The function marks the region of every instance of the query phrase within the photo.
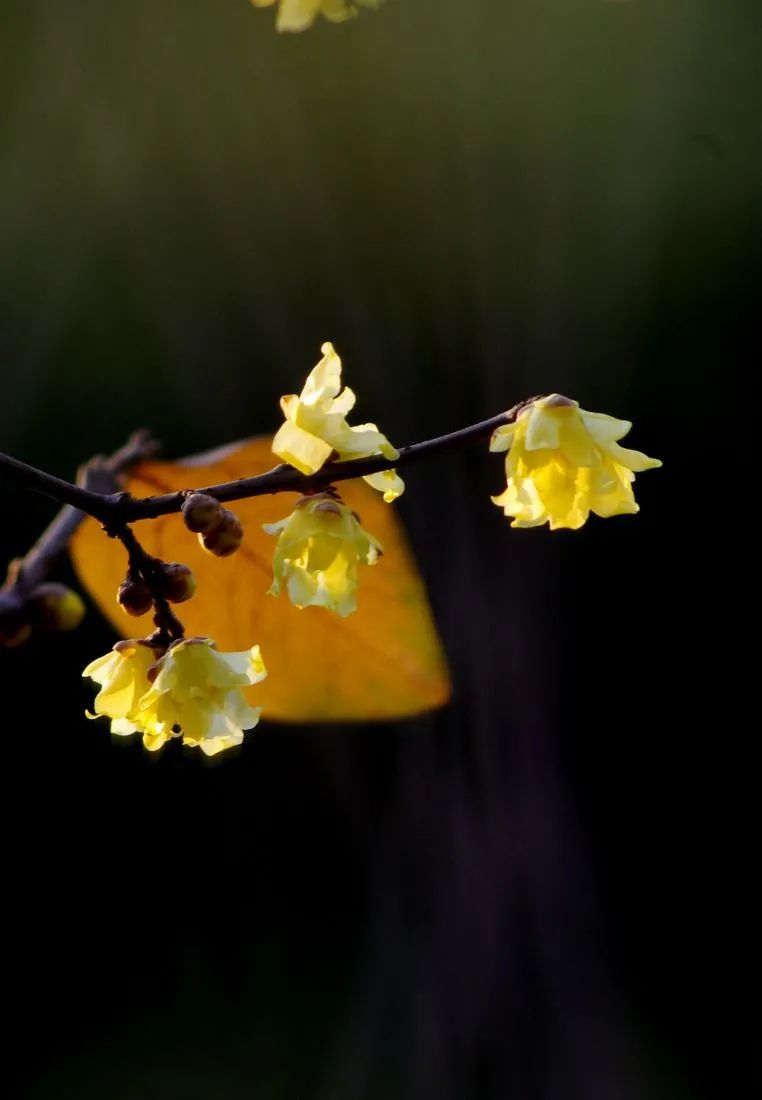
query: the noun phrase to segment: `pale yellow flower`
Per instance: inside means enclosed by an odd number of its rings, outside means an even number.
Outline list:
[[[125,720],[136,711],[140,699],[150,686],[147,676],[149,668],[157,661],[159,654],[150,646],[140,641],[132,639],[118,642],[110,652],[90,663],[81,674],[102,686],[93,703],[94,717],[106,716],[112,718],[112,732],[124,732],[122,727]]]
[[[155,652],[139,642],[119,643],[114,652],[90,664],[84,673],[103,685],[95,701],[96,714],[112,717],[111,731],[118,734],[142,733],[144,746],[153,752],[171,738],[182,737],[183,743],[211,755],[243,742],[243,730],[257,725],[262,708],[249,707],[240,688],[261,681],[267,675],[258,645],[243,653],[220,654],[210,638],[191,638],[174,643],[158,660]]]
[[[553,393],[534,402],[521,412],[515,423],[500,427],[493,434],[490,444],[491,451],[508,451],[506,458],[507,489],[499,496],[492,498],[513,520],[513,527],[534,527],[548,522],[551,529],[564,528],[577,529],[585,523],[591,511],[602,517],[638,512],[632,486],[636,473],[661,466],[661,462],[636,451],[621,447],[617,442],[631,429],[631,423],[581,409],[577,402]]]
[[[334,455],[343,460],[363,458],[381,454],[392,460],[399,457],[399,453],[373,423],[350,426],[345,417],[355,405],[355,395],[349,387],[341,389],[341,361],[330,342],[321,346],[323,357],[310,373],[300,395],[286,395],[281,400],[281,407],[286,419],[273,440],[272,449],[276,455],[306,475],[315,474]],[[385,501],[391,502],[404,491],[404,483],[394,470],[365,476],[364,480],[383,493]]]
[[[310,606],[326,607],[345,617],[356,609],[356,598],[358,563],[374,565],[383,550],[377,540],[363,529],[357,517],[346,505],[326,493],[302,498],[290,516],[276,523],[263,525],[266,532],[278,536],[273,563],[274,577],[270,593],[278,596],[284,583],[292,603],[299,608]]]
[[[317,0],[251,0],[255,6],[266,7],[279,2],[279,6],[276,26],[278,31],[298,32],[310,27],[319,13],[332,22],[342,22],[358,14],[357,5],[368,7],[376,7],[381,0]]]

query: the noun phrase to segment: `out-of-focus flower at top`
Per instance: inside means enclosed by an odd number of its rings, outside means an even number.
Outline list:
[[[281,407],[286,419],[273,440],[272,449],[276,455],[306,475],[315,474],[332,457],[347,460],[382,455],[391,460],[398,458],[399,453],[373,423],[350,426],[345,416],[354,406],[356,398],[351,388],[341,388],[341,361],[331,343],[324,343],[321,349],[323,357],[310,373],[300,395],[286,395],[281,400]],[[386,501],[391,502],[404,491],[404,483],[394,470],[365,476],[364,480],[383,493]]]
[[[376,8],[382,0],[251,0],[255,6],[264,7],[279,3],[276,27],[278,31],[300,32],[311,26],[318,14],[332,22],[343,22],[358,14],[358,6]]]
[[[383,551],[378,541],[363,528],[355,514],[343,503],[326,493],[302,498],[290,516],[276,523],[263,525],[268,534],[278,535],[273,564],[274,577],[270,592],[278,596],[284,583],[292,603],[298,607],[316,606],[328,608],[345,617],[356,609],[357,569],[359,563],[374,565]]]
[[[578,403],[556,393],[534,401],[519,414],[516,422],[497,428],[491,439],[490,451],[506,451],[507,488],[501,495],[491,499],[513,518],[513,527],[534,527],[548,522],[551,529],[565,528],[578,529],[585,523],[591,511],[602,517],[639,512],[632,486],[636,473],[663,465],[659,460],[620,446],[618,441],[629,432],[632,423],[581,409]]]
[[[263,680],[267,673],[257,645],[245,652],[222,654],[210,638],[191,638],[174,642],[162,657],[144,643],[132,640],[118,643],[112,652],[91,663],[82,673],[102,685],[94,704],[95,716],[105,715],[112,719],[111,731],[123,735],[141,732],[146,749],[157,750],[170,738],[182,737],[183,743],[211,755],[243,742],[243,730],[257,725],[261,710],[248,705],[240,689]]]

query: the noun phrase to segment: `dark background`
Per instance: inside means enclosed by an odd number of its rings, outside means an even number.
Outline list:
[[[300,729],[261,725],[240,751],[210,763],[173,745],[155,758],[79,717],[91,698],[79,672],[114,639],[94,609],[78,635],[0,654],[3,703],[5,990],[11,1027],[13,1095],[33,1098],[371,1100],[600,1100],[705,1096],[728,1072],[718,1046],[730,1011],[724,988],[737,899],[723,826],[739,760],[723,618],[731,582],[719,565],[729,523],[741,517],[731,498],[747,405],[733,371],[744,365],[759,274],[759,5],[751,0],[393,0],[349,26],[318,25],[303,36],[275,36],[272,15],[241,0],[5,1],[0,16],[0,448],[67,478],[89,453],[116,448],[135,425],[150,425],[174,456],[277,427],[277,397],[297,386],[327,338],[337,345],[364,415],[402,443],[481,419],[534,392],[561,390],[590,408],[635,420],[630,444],[664,459],[664,469],[637,478],[641,516],[592,522],[579,534],[511,531],[487,497],[501,488],[502,464],[478,449],[413,470],[400,506],[429,587],[457,687],[451,707],[425,720],[372,728]],[[8,493],[0,525],[0,558],[24,552],[52,513],[45,500]]]

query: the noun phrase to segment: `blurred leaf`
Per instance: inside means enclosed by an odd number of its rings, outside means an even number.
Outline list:
[[[262,531],[262,524],[283,518],[292,508],[297,495],[285,493],[239,501],[231,505],[246,527],[241,550],[227,560],[208,556],[177,514],[134,524],[145,550],[167,561],[180,561],[190,566],[198,582],[197,596],[177,609],[188,633],[213,636],[222,651],[237,651],[259,643],[270,675],[250,693],[250,700],[263,707],[265,717],[287,721],[394,719],[408,717],[442,706],[450,696],[450,685],[445,660],[424,587],[394,508],[360,480],[342,483],[341,494],[384,547],[384,556],[375,567],[361,567],[357,611],[344,620],[320,608],[295,609],[284,595],[278,598],[266,594],[272,578],[271,563],[275,540]],[[179,462],[149,462],[136,469],[124,487],[138,497],[215,484],[263,472],[274,465],[269,437],[261,437]],[[105,536],[96,522],[87,518],[71,543],[71,556],[80,579],[121,636],[140,637],[152,631],[151,615],[131,619],[116,603],[116,590],[126,571],[125,549]]]

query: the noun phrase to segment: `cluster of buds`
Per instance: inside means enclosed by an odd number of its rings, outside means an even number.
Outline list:
[[[138,617],[150,611],[156,595],[171,603],[178,604],[186,601],[194,595],[196,590],[196,581],[192,572],[186,565],[177,562],[167,563],[154,559],[151,585],[131,568],[117,590],[117,601],[126,613]]]
[[[22,585],[8,585],[0,594],[0,646],[10,648],[23,644],[35,633],[56,633],[74,630],[80,625],[85,613],[85,605],[77,593],[61,583],[47,582],[38,585],[25,595]]]
[[[187,528],[198,535],[199,542],[206,551],[218,557],[227,557],[239,550],[243,537],[243,528],[239,519],[231,510],[224,508],[216,498],[200,492],[193,492],[186,497],[182,510],[182,515]]]

